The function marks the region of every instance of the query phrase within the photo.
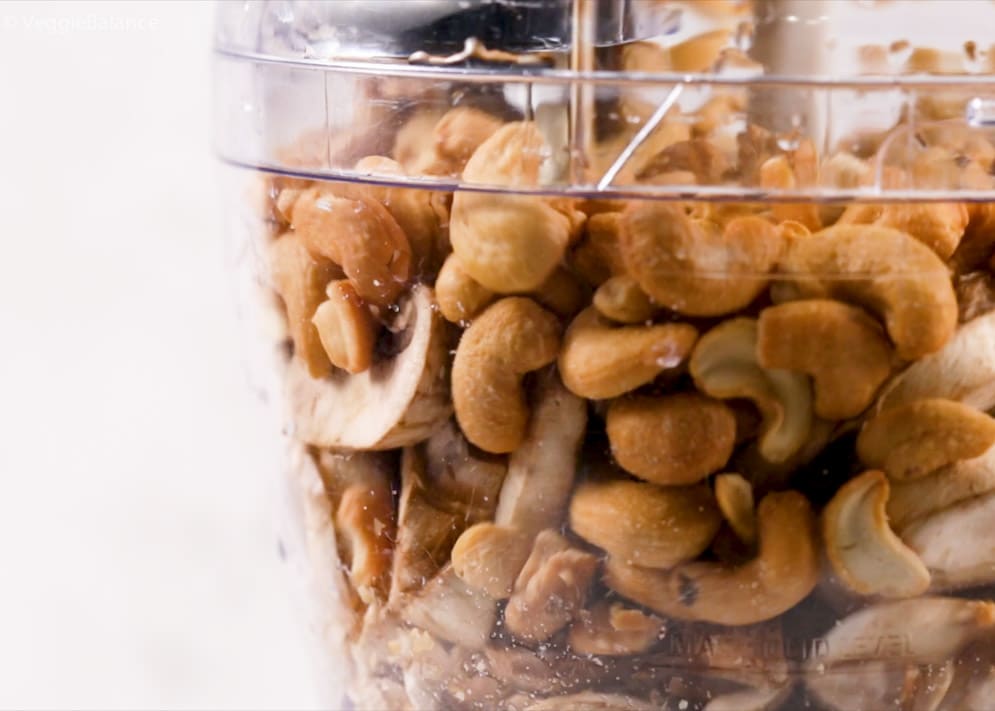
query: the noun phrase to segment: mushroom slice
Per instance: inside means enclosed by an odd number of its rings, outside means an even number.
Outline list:
[[[879,412],[923,398],[937,397],[958,401],[984,412],[995,407],[995,312],[990,312],[961,326],[950,341],[939,351],[918,360],[894,378],[884,390],[875,407],[875,411]]]
[[[714,698],[705,706],[703,711],[775,711],[788,697],[794,688],[794,684],[788,683],[783,686],[768,688],[752,688],[721,695]]]
[[[579,654],[613,656],[639,654],[649,649],[665,631],[664,621],[654,615],[647,615],[634,608],[628,608],[618,603],[599,601],[589,610],[581,611],[569,631],[568,644],[572,651]]]
[[[668,570],[657,570],[635,566],[612,555],[605,565],[605,582],[613,590],[663,615],[679,619],[703,621],[732,626],[748,625],[774,618],[801,602],[814,588],[818,579],[819,565],[815,516],[806,498],[798,492],[789,491],[767,494],[758,507],[759,548],[757,558],[737,567],[713,562],[693,562]]]
[[[536,390],[533,412],[525,440],[509,457],[507,474],[501,487],[494,519],[496,524],[509,526],[533,536],[543,529],[557,527],[562,521],[573,485],[579,452],[587,422],[587,403],[566,389],[552,369],[541,374]]]
[[[893,660],[876,660],[853,666],[830,670],[823,675],[810,677],[808,684],[811,691],[821,702],[834,711],[850,711],[854,709],[908,709],[912,711],[935,711],[949,689],[954,675],[954,664],[950,661],[937,665],[912,665]]]
[[[297,438],[316,446],[342,449],[385,450],[413,444],[426,438],[450,416],[452,409],[448,394],[447,351],[443,321],[435,308],[432,290],[424,286],[415,286],[390,329],[399,335],[400,349],[393,357],[375,363],[366,371],[354,375],[337,373],[320,380],[311,378],[302,364],[293,360],[286,374],[286,396],[290,407]]]
[[[406,596],[401,607],[401,617],[408,623],[425,630],[439,638],[472,649],[484,648],[497,617],[497,603],[483,593],[470,588],[457,577],[448,565],[416,593]]]
[[[995,446],[979,457],[958,462],[941,468],[929,476],[906,482],[893,483],[887,506],[888,517],[895,530],[901,533],[904,528],[916,519],[949,507],[962,501],[995,490]]]
[[[525,707],[524,711],[592,711],[658,711],[659,705],[638,697],[614,693],[605,693],[588,690],[574,694],[551,697],[537,701]]]
[[[823,534],[829,559],[838,577],[855,592],[865,595],[879,595],[887,597],[904,597],[920,594],[928,588],[930,580],[929,572],[913,551],[903,544],[888,525],[886,507],[889,491],[888,479],[879,471],[867,471],[844,485],[831,500],[823,514]]]
[[[755,404],[763,416],[763,428],[759,443],[760,452],[764,458],[774,462],[784,461],[803,446],[812,426],[813,412],[811,387],[805,374],[783,370],[762,368],[758,361],[758,321],[747,318],[736,318],[716,326],[699,340],[690,358],[690,371],[698,390],[718,399],[747,398]]]
[[[842,420],[857,416],[871,404],[878,389],[890,374],[892,350],[888,341],[875,322],[859,308],[831,300],[814,299],[786,303],[764,309],[758,320],[758,363],[765,368],[777,368],[806,373],[813,377],[815,397],[814,412],[820,417],[830,420]]]
[[[754,499],[752,485],[742,475],[735,473],[726,473],[716,476],[714,484],[716,501],[723,517],[739,538],[745,543],[752,545],[756,540],[756,520]]]
[[[857,439],[857,453],[866,466],[883,469],[892,479],[899,480],[916,479],[955,462],[979,457],[995,444],[995,419],[960,402],[935,398],[930,398],[896,406],[882,412],[865,424]]]
[[[995,582],[995,542],[992,537],[992,525],[995,520],[995,492],[966,500],[949,508],[916,520],[903,531],[902,540],[917,553],[932,574],[934,590],[952,590]]]

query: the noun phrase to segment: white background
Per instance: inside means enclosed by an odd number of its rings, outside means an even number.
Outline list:
[[[37,3],[0,4],[0,290],[0,564],[0,708],[305,708],[316,704],[310,662],[290,600],[289,579],[277,556],[271,499],[270,431],[246,385],[226,270],[216,166],[209,145],[211,3]],[[127,22],[127,30],[106,29],[108,22]]]

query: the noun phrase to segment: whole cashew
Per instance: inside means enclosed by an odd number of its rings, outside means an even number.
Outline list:
[[[641,479],[662,485],[688,485],[696,483],[724,466],[731,456],[735,440],[736,422],[732,411],[720,401],[694,393],[681,393],[657,397],[636,397],[614,401],[608,409],[606,427],[613,456],[620,466]]]
[[[622,564],[652,568],[668,568],[696,557],[706,549],[720,526],[721,518],[710,489],[704,485],[685,487],[661,487],[646,483],[618,479],[601,481],[588,481],[577,487],[570,505],[570,527],[577,535],[608,552]]]
[[[313,254],[326,258],[340,265],[363,299],[380,307],[392,304],[404,288],[410,274],[411,250],[407,237],[392,216],[378,201],[370,199],[353,200],[336,196],[330,191],[313,188],[304,192],[293,206],[292,219],[294,230]]]
[[[752,624],[774,618],[798,604],[814,589],[819,575],[819,559],[815,516],[807,499],[795,491],[767,494],[758,507],[759,549],[756,559],[735,568],[721,563],[701,562],[688,563],[669,570],[656,570],[635,565],[613,555],[606,561],[605,583],[617,592],[665,616],[735,626]]]
[[[615,327],[600,317],[596,309],[591,306],[576,317],[566,331],[558,364],[564,384],[577,395],[591,399],[604,399],[619,396],[651,381],[665,370],[675,368],[681,364],[690,352],[697,338],[697,330],[688,324],[670,323],[648,326],[633,326]]]
[[[812,376],[815,396],[814,411],[817,416],[830,420],[842,420],[857,416],[870,405],[878,389],[891,372],[891,347],[878,325],[859,308],[829,300],[813,299],[782,304],[762,310],[757,325],[757,354],[759,364],[764,367],[804,372]]]
[[[906,233],[885,227],[845,225],[832,227],[791,243],[780,263],[782,272],[792,279],[792,286],[802,298],[838,298],[865,306],[884,320],[890,337],[902,359],[916,359],[940,349],[953,336],[957,321],[957,304],[949,274],[943,262],[928,248]]]
[[[481,285],[466,273],[455,254],[450,254],[443,264],[435,282],[435,292],[440,311],[445,319],[454,323],[462,323],[472,319],[495,299],[495,294]]]
[[[931,249],[943,260],[948,260],[955,252],[968,225],[968,210],[964,203],[911,203],[879,205],[852,205],[845,210],[836,225],[872,225],[896,229],[910,235]]]
[[[591,215],[585,224],[585,235],[569,256],[570,263],[576,273],[592,286],[598,286],[611,277],[624,274],[625,268],[620,250],[618,238],[622,213],[611,211]]]
[[[595,292],[593,299],[593,304],[600,314],[611,320],[626,324],[636,324],[645,322],[650,320],[657,309],[648,296],[643,292],[632,278],[626,275],[621,275],[610,278],[601,284]]]
[[[318,306],[312,319],[328,358],[333,365],[354,374],[364,371],[371,366],[376,332],[376,328],[373,318],[351,283],[345,279],[330,282],[326,290],[328,299]]]
[[[528,532],[488,522],[481,522],[465,530],[456,542],[451,553],[453,571],[463,582],[497,600],[509,597],[516,579],[529,556],[532,546],[532,535]]]
[[[782,247],[777,232],[772,224],[759,217],[744,217],[733,219],[722,229],[708,221],[693,221],[680,206],[662,202],[645,201],[631,204],[621,215],[620,246],[627,271],[645,292],[660,305],[690,316],[715,316],[742,309],[751,303],[767,286],[769,272],[776,262]]]
[[[453,249],[468,274],[487,289],[499,293],[520,293],[534,291],[550,276],[561,261],[584,221],[584,214],[574,209],[573,201],[560,198],[460,191],[454,196],[450,226],[450,237]],[[537,184],[540,168],[547,153],[541,132],[533,122],[508,123],[491,136],[474,152],[464,171],[464,178],[469,181],[512,187]]]
[[[507,453],[517,448],[523,440],[529,417],[529,413],[520,382],[524,375],[551,363],[559,350],[559,323],[556,317],[529,299],[520,297],[507,297],[491,305],[464,332],[457,348],[452,370],[452,396],[457,419],[468,440],[480,448],[493,453]]]

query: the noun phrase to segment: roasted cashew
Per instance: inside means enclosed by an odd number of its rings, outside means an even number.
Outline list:
[[[717,476],[714,482],[714,487],[716,502],[726,522],[732,529],[740,540],[749,545],[753,545],[756,541],[757,532],[756,527],[756,514],[752,484],[741,475],[736,473],[725,473]]]
[[[651,181],[655,176],[679,172],[693,174],[698,185],[715,185],[720,183],[723,177],[731,168],[729,160],[711,141],[701,138],[696,138],[671,144],[647,162],[637,176],[638,181]]]
[[[519,446],[524,438],[529,415],[520,381],[525,374],[549,364],[556,358],[560,341],[558,319],[529,299],[520,297],[509,297],[496,302],[479,315],[463,334],[456,351],[452,369],[452,397],[457,419],[466,436],[472,443],[488,452],[499,453],[511,452]]]
[[[585,227],[585,235],[569,256],[570,263],[576,273],[592,286],[598,286],[611,277],[624,274],[625,270],[618,239],[621,222],[621,212],[604,212],[590,216]]]
[[[646,651],[665,631],[664,621],[652,615],[647,615],[636,609],[603,600],[598,602],[589,610],[581,611],[570,629],[567,640],[568,647],[577,654],[615,656],[639,654]]]
[[[940,511],[960,502],[995,490],[995,446],[977,458],[960,461],[939,469],[928,476],[905,482],[893,483],[887,507],[888,517],[893,527],[901,534],[904,528],[921,517]]]
[[[695,393],[680,393],[658,397],[643,396],[616,400],[609,407],[606,419],[606,429],[614,458],[623,469],[646,481],[662,485],[688,485],[695,484],[726,465],[735,444],[736,422],[731,410],[721,402]]]
[[[849,206],[839,218],[836,225],[871,225],[896,229],[910,235],[931,249],[944,261],[954,254],[963,236],[968,223],[968,210],[964,203],[942,203],[910,202],[906,203],[879,205],[863,204]]]
[[[776,190],[791,191],[799,187],[795,172],[786,155],[778,155],[768,159],[760,166],[760,185],[766,190]],[[813,232],[823,228],[819,207],[812,203],[774,203],[771,208],[772,215],[777,222],[792,221],[800,224]]]
[[[862,595],[879,595],[885,597],[908,597],[924,593],[930,584],[930,574],[919,557],[896,536],[889,526],[886,511],[889,489],[888,481],[883,472],[870,470],[851,480],[836,493],[823,513],[823,537],[829,559],[837,576],[851,589]]]
[[[451,244],[466,272],[481,285],[497,293],[521,293],[536,290],[555,271],[586,217],[574,208],[573,200],[562,198],[459,191],[454,196],[450,225]],[[480,145],[467,164],[463,175],[467,181],[512,187],[538,184],[540,168],[548,152],[539,129],[532,122],[518,122],[505,125]]]
[[[769,493],[760,503],[758,510],[759,548],[756,558],[736,568],[721,563],[699,562],[688,563],[669,570],[656,570],[636,565],[616,555],[610,556],[605,566],[605,583],[615,591],[665,616],[735,626],[752,624],[774,618],[798,604],[814,589],[819,576],[819,559],[815,516],[807,499],[796,491]]]
[[[720,324],[700,338],[690,358],[690,372],[698,389],[709,396],[721,399],[742,398],[751,400],[757,407],[763,417],[763,429],[759,442],[759,451],[764,458],[772,462],[785,461],[802,448],[811,430],[813,420],[811,387],[804,375],[792,371],[762,368],[758,362],[758,326],[756,321],[748,318],[736,318]]]
[[[731,220],[723,229],[708,221],[695,221],[689,218],[680,206],[664,202],[644,201],[631,204],[622,214],[619,242],[626,269],[644,291],[660,305],[690,316],[716,316],[744,308],[764,290],[768,282],[768,273],[777,261],[782,246],[773,224],[759,217],[743,217]]]
[[[312,320],[330,362],[335,366],[353,374],[361,372],[371,367],[376,329],[373,318],[349,280],[337,280],[329,283],[326,292],[328,299],[318,306]]]
[[[514,585],[514,589],[505,609],[505,626],[516,637],[532,641],[545,641],[572,622],[576,614],[584,605],[587,593],[598,567],[598,559],[593,555],[573,547],[567,539],[555,530],[547,529],[536,536],[532,550]]]
[[[570,527],[577,535],[605,550],[622,565],[652,568],[669,568],[695,558],[707,548],[720,526],[721,518],[710,489],[704,485],[685,487],[661,487],[646,483],[617,479],[588,481],[577,487],[570,504]]]
[[[825,229],[804,239],[791,242],[780,262],[781,271],[790,279],[798,295],[804,298],[838,298],[864,305],[884,320],[890,337],[902,358],[915,359],[939,350],[953,336],[957,319],[957,305],[948,271],[935,253],[909,235],[894,229],[872,226],[843,225]]]
[[[815,399],[814,411],[817,416],[830,420],[842,420],[857,416],[871,404],[876,393],[891,371],[891,346],[876,323],[860,309],[836,301],[814,299],[787,303],[763,309],[757,323],[757,360],[762,367],[804,372],[813,378]]]
[[[361,373],[353,375],[338,372],[318,381],[293,362],[286,373],[286,397],[293,417],[294,435],[309,444],[342,449],[383,450],[405,446],[424,440],[451,416],[446,363],[448,352],[442,318],[437,314],[431,288],[416,285],[401,303],[399,311],[388,325],[402,345],[400,353],[377,362]]]
[[[483,521],[465,530],[456,542],[451,553],[453,571],[467,585],[484,593],[495,600],[505,599],[511,594],[515,581],[530,554],[533,537],[530,533],[507,526],[502,526]]]
[[[866,423],[857,438],[857,454],[866,466],[883,469],[891,478],[899,481],[919,478],[949,464],[981,456],[995,444],[995,419],[959,402],[932,397],[887,409]]]
[[[670,323],[647,326],[631,326],[615,327],[599,316],[596,308],[590,307],[575,317],[566,331],[558,362],[558,366],[565,385],[579,396],[591,399],[605,399],[619,396],[651,381],[664,371],[678,367],[690,352],[697,338],[698,331],[688,324]]]
[[[312,378],[321,378],[330,372],[331,366],[317,330],[311,320],[320,304],[326,300],[325,286],[336,276],[337,267],[330,261],[312,256],[305,246],[300,236],[294,233],[284,233],[269,246],[269,261],[274,286],[285,306],[289,331],[294,345],[294,353]]]
[[[386,306],[392,304],[404,288],[410,276],[411,264],[411,248],[405,233],[384,206],[374,199],[349,199],[336,196],[333,191],[313,188],[305,191],[294,204],[291,215],[294,229],[310,252],[340,265],[363,299],[378,306]]]
[[[435,283],[435,291],[440,311],[445,319],[454,323],[462,323],[470,321],[496,298],[495,294],[477,282],[465,272],[455,254],[450,254],[442,265]]]
[[[452,109],[442,116],[432,129],[436,153],[447,165],[447,172],[460,173],[476,149],[502,127],[503,123],[500,119],[479,109],[468,106],[460,106]]]
[[[632,278],[626,275],[621,275],[610,278],[601,284],[595,292],[593,298],[593,304],[600,314],[606,318],[623,324],[636,324],[649,321],[657,309],[648,296],[643,292]]]
[[[956,275],[954,280],[959,312],[959,322],[965,323],[985,314],[995,311],[995,270],[990,271],[977,271]]]
[[[879,412],[923,398],[936,397],[959,401],[983,411],[995,407],[995,325],[995,311],[962,325],[942,349],[915,362],[891,381],[882,393],[873,411]]]
[[[566,511],[574,481],[581,447],[587,427],[587,402],[571,393],[564,387],[553,370],[540,374],[534,396],[533,414],[523,443],[508,457],[508,471],[501,488],[494,520],[497,524],[510,526],[533,537],[543,529],[559,527]]]
[[[989,492],[981,496],[963,500],[953,506],[924,516],[913,522],[902,531],[902,540],[917,553],[934,578],[931,590],[953,590],[995,583],[995,550],[991,542],[991,529],[995,514],[995,493]]]

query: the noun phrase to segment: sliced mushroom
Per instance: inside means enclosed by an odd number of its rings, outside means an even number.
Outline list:
[[[815,516],[807,499],[795,491],[767,494],[758,507],[759,549],[756,558],[742,565],[734,566],[713,562],[692,562],[666,571],[636,566],[614,556],[609,557],[605,567],[605,581],[613,590],[663,615],[679,619],[704,621],[733,626],[752,624],[774,618],[802,601],[816,586],[819,567]]]
[[[811,677],[808,684],[816,697],[833,711],[850,711],[854,709],[909,709],[913,711],[935,711],[943,699],[953,678],[954,663],[950,662],[934,665],[912,665],[896,660],[877,660],[831,670],[817,677]]]
[[[995,446],[979,457],[958,462],[941,468],[929,476],[906,482],[893,483],[887,507],[888,518],[895,530],[901,533],[906,526],[917,519],[949,507],[962,501],[995,490]]]
[[[979,410],[989,410],[995,407],[995,311],[976,318],[960,327],[951,340],[939,351],[918,360],[894,378],[884,390],[874,408],[879,412],[923,398],[944,398],[961,402]]]
[[[568,646],[574,653],[582,654],[612,656],[640,654],[650,648],[665,631],[664,621],[654,615],[648,615],[634,608],[628,608],[619,603],[612,603],[602,600],[588,610],[581,611],[570,629],[568,637]]]
[[[659,705],[638,697],[623,694],[598,692],[590,690],[568,695],[551,697],[537,701],[525,707],[524,711],[658,711]]]
[[[423,629],[444,640],[472,649],[480,649],[486,644],[497,616],[497,603],[486,595],[467,586],[455,574],[448,565],[423,587],[413,594],[406,596],[400,609],[402,618],[410,624]]]
[[[992,536],[992,526],[995,521],[995,492],[963,501],[951,507],[916,520],[902,532],[902,538],[909,547],[917,553],[933,577],[932,590],[952,590],[995,582],[995,540]]]
[[[563,519],[576,471],[581,443],[586,430],[587,410],[585,401],[569,392],[562,384],[553,370],[542,373],[536,386],[533,412],[524,442],[509,457],[507,475],[501,488],[494,519],[496,524],[509,526],[533,536],[543,529],[557,527]]]
[[[805,375],[785,370],[765,369],[760,366],[757,358],[758,328],[756,320],[746,318],[737,318],[724,322],[700,338],[690,358],[690,371],[698,389],[711,396],[721,399],[743,398],[751,400],[761,412],[764,422],[759,444],[760,453],[767,459],[774,462],[784,461],[803,446],[812,427],[813,411],[811,387]]]
[[[779,687],[752,689],[747,689],[722,695],[713,699],[705,706],[703,711],[773,711],[779,708],[792,692],[794,685],[789,683]]]
[[[868,471],[844,485],[832,499],[823,514],[823,534],[829,559],[838,577],[854,591],[863,595],[878,595],[886,597],[905,597],[920,594],[929,587],[930,575],[920,558],[902,542],[889,527],[886,512],[889,488],[886,476],[881,471]]]
[[[312,445],[342,449],[383,450],[410,445],[425,439],[451,415],[452,408],[448,393],[447,361],[448,355],[443,322],[435,308],[431,288],[416,285],[390,329],[398,333],[401,348],[393,357],[376,362],[368,370],[355,375],[337,373],[320,380],[312,379],[302,364],[291,362],[286,375],[286,397],[292,413],[296,437]]]
[[[735,473],[724,473],[715,477],[714,485],[716,502],[725,520],[742,542],[752,545],[757,539],[755,506],[752,485],[742,475]]]
[[[902,481],[919,478],[955,462],[979,457],[995,444],[995,419],[960,402],[935,398],[928,398],[893,407],[882,412],[865,424],[857,439],[857,453],[865,466],[883,469],[891,478]]]
[[[842,420],[857,416],[871,404],[878,389],[890,374],[892,350],[888,341],[875,322],[859,308],[830,300],[812,299],[781,304],[762,310],[758,322],[758,363],[765,368],[777,368],[806,373],[813,377],[815,397],[814,412],[820,417],[830,420]]]
[[[432,504],[441,510],[458,514],[467,525],[493,518],[507,470],[505,457],[490,454],[473,447],[451,418],[419,447],[424,453],[425,482]]]

